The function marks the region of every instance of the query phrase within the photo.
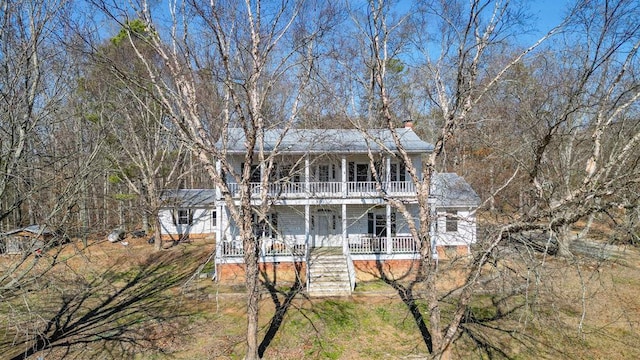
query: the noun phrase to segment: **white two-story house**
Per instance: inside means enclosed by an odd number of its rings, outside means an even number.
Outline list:
[[[400,199],[418,221],[416,188],[399,156],[390,131],[381,129],[364,132],[351,129],[321,129],[313,130],[293,129],[284,134],[278,130],[267,130],[264,135],[264,149],[268,152],[275,148],[273,165],[266,191],[270,206],[266,222],[254,224],[255,235],[261,239],[261,260],[265,265],[280,269],[293,268],[293,263],[302,263],[305,268],[308,286],[314,275],[310,262],[314,254],[337,254],[343,256],[351,276],[363,277],[382,263],[388,268],[398,267],[400,272],[410,268],[412,262],[419,258],[418,243],[410,234],[406,219],[386,199]],[[434,248],[446,247],[468,251],[469,246],[476,242],[476,225],[475,210],[479,203],[479,197],[461,176],[451,173],[435,174],[431,186],[431,213],[433,217],[431,233]],[[218,279],[231,279],[242,276],[243,249],[238,229],[231,218],[226,203],[219,194],[216,206],[216,258]],[[403,147],[416,169],[421,169],[423,157],[433,150],[433,146],[419,138],[410,127],[395,130]],[[230,129],[228,135],[227,160],[239,173],[245,153],[243,132],[239,129]],[[252,204],[260,206],[261,178],[266,165],[254,164],[252,171]],[[226,180],[230,194],[239,202],[238,186],[228,174]]]

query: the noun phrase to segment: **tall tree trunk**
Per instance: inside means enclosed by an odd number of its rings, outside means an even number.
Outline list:
[[[89,219],[88,208],[87,204],[89,195],[87,187],[87,180],[85,175],[80,183],[81,189],[80,193],[81,193],[79,214],[81,237],[83,244],[86,247],[88,244],[88,239]]]
[[[252,219],[252,208],[250,202],[250,196],[245,196],[242,202],[243,223],[241,225],[246,273],[246,278],[245,283],[247,291],[247,352],[244,359],[250,360],[259,359],[258,348],[259,343],[258,338],[259,302],[260,298],[259,279],[259,246],[257,237],[253,234]],[[245,181],[242,185],[242,190],[243,194],[250,195],[249,183]]]

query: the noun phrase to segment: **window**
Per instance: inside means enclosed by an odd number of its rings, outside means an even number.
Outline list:
[[[215,227],[217,226],[217,211],[215,210],[211,210],[212,226]]]
[[[393,212],[391,214],[391,233],[395,235],[397,233],[396,226],[396,214],[397,213]]]
[[[368,213],[368,233],[380,237],[386,237],[386,227],[387,227],[385,214],[380,214]],[[396,214],[392,212],[391,217],[391,222],[390,226],[392,235],[396,233]]]
[[[372,171],[370,176],[372,181],[383,181],[385,178],[385,171],[383,167],[383,162],[379,160],[375,161],[374,166],[376,173],[377,179],[374,178],[373,171]]]
[[[276,180],[284,180],[287,182],[297,183],[301,182],[300,169],[297,168],[292,165],[286,164],[288,165],[281,165],[279,169],[279,178]]]
[[[329,165],[319,165],[318,168],[318,181],[323,182],[328,182],[329,180]]]
[[[375,225],[374,234],[377,236],[381,237],[386,236],[386,216],[382,214],[378,214],[376,215],[375,216]]]
[[[260,166],[258,165],[251,165],[250,174],[250,182],[253,183],[260,183],[261,181],[261,173]],[[240,168],[241,173],[244,171],[244,167],[245,163],[241,163],[241,170]]]
[[[458,220],[457,211],[455,210],[448,210],[446,214],[446,232],[457,232],[458,230]]]
[[[191,209],[179,209],[175,212],[177,212],[176,220],[176,224],[181,225],[191,225],[193,221],[193,210]]]
[[[356,164],[356,181],[359,182],[367,182],[369,179],[369,168],[368,164]]]
[[[390,167],[390,180],[393,181],[398,181],[402,182],[406,181],[406,168],[404,164],[403,163],[399,164],[395,163],[392,163]]]
[[[273,214],[268,214],[265,220],[258,222],[256,213],[252,217],[254,235],[257,237],[273,238],[277,238],[278,220],[277,213],[271,213]]]

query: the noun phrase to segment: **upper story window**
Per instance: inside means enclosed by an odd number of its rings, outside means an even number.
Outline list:
[[[253,183],[257,183],[261,182],[261,170],[259,165],[251,165],[250,174],[250,182]],[[244,171],[244,167],[245,163],[241,163],[241,165],[240,172]]]
[[[390,166],[390,180],[393,181],[399,181],[401,182],[406,181],[406,168],[404,164],[405,163],[396,164],[398,163],[392,163]]]
[[[457,232],[458,230],[458,215],[456,210],[448,210],[446,214],[446,226],[445,228],[446,232]]]
[[[349,162],[347,171],[348,175],[348,182],[363,182],[374,181],[374,177],[371,170],[369,163],[361,163]],[[402,163],[391,163],[389,171],[390,181],[398,181],[403,182],[407,180],[406,171],[406,166]],[[386,175],[386,170],[383,162],[376,162],[376,171],[381,180],[384,180]]]
[[[299,166],[295,166],[288,164],[276,165],[274,164],[275,171],[273,176],[271,180],[274,181],[281,181],[288,182],[297,183],[301,182],[303,170],[300,169]]]
[[[364,182],[368,181],[370,172],[368,163],[361,163],[349,162],[347,172],[349,182]]]
[[[312,173],[314,180],[321,182],[325,182],[336,181],[337,177],[337,166],[333,164],[321,164],[314,168],[314,173]]]
[[[319,165],[318,168],[318,180],[321,182],[328,182],[329,180],[329,165]]]
[[[369,177],[370,173],[369,168],[369,164],[356,164],[356,177],[355,181],[360,182],[365,182],[369,181]]]

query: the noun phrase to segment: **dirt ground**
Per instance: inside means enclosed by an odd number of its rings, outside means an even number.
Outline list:
[[[60,264],[47,274],[36,291],[26,292],[15,302],[6,301],[2,306],[3,324],[0,349],[3,359],[18,358],[33,342],[19,340],[37,332],[45,335],[52,344],[45,350],[30,355],[32,359],[132,358],[137,359],[242,359],[244,350],[245,302],[242,285],[222,285],[197,274],[213,251],[213,244],[201,240],[182,244],[157,252],[143,239],[126,239],[127,245],[96,240],[85,249],[80,242],[70,243],[58,257]],[[549,258],[537,263],[539,268],[508,264],[487,273],[487,278],[495,279],[481,287],[473,312],[476,321],[465,324],[465,333],[455,345],[454,358],[511,357],[521,359],[640,359],[640,257],[637,249],[629,248],[623,261],[577,258],[569,260]],[[381,282],[375,281],[359,285],[353,297],[342,299],[310,299],[298,293],[282,318],[282,323],[266,348],[265,357],[276,359],[398,359],[427,357],[427,350],[414,321],[394,290]],[[274,316],[288,291],[285,284],[276,302],[265,290],[261,306],[262,338],[279,316]],[[527,286],[515,295],[508,293],[517,286]],[[510,282],[494,275],[511,273]],[[4,267],[12,260],[4,255],[0,260]],[[508,308],[514,311],[507,316],[499,313]]]

